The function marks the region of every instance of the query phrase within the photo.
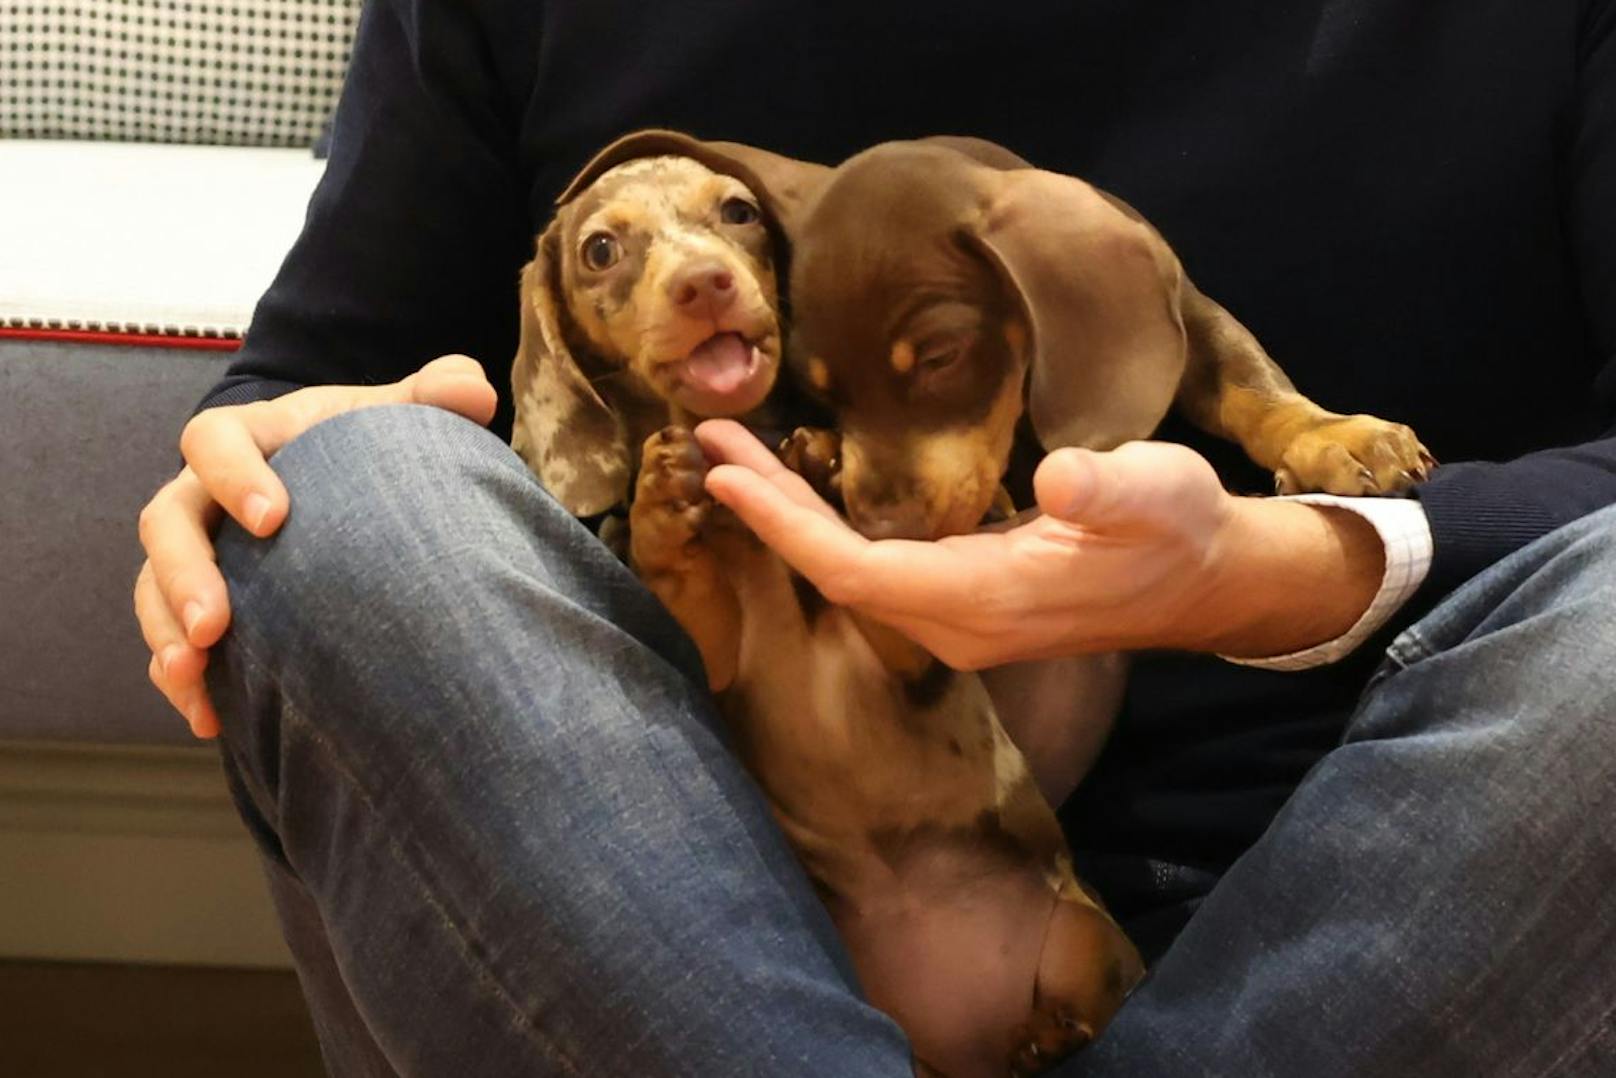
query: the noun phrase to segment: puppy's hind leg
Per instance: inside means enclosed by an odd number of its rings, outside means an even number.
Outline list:
[[[1017,1035],[1010,1063],[1011,1076],[1022,1078],[1042,1072],[1092,1041],[1109,1022],[1129,992],[1144,975],[1144,967],[1136,949],[1115,922],[1073,876],[1063,882],[1050,918],[1039,962],[1032,1015]]]
[[[638,481],[629,516],[631,563],[640,577],[693,639],[701,654],[712,691],[721,691],[733,681],[738,663],[741,624],[738,600],[712,549],[703,541],[715,514],[723,512],[705,491],[706,459],[690,430],[669,426],[651,435],[644,444]]]

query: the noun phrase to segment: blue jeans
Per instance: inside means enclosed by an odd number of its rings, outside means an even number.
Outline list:
[[[862,1000],[833,929],[751,782],[727,750],[691,643],[634,578],[544,494],[505,445],[469,423],[427,408],[397,407],[358,412],[320,424],[274,457],[295,506],[279,537],[261,543],[227,527],[218,543],[236,618],[209,674],[225,725],[224,753],[241,812],[259,844],[331,1071],[336,1075],[820,1076],[900,1078],[912,1072],[901,1032]],[[1059,1070],[1064,1076],[1536,1076],[1616,1074],[1616,510],[1568,526],[1474,580],[1398,639],[1335,749],[1313,769],[1264,836],[1227,872],[1100,1042]]]

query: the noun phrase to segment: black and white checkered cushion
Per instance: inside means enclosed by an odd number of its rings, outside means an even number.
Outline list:
[[[343,78],[361,0],[0,0],[0,138],[59,138],[268,146],[312,145],[332,109]]]

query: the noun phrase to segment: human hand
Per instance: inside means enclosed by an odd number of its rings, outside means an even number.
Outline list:
[[[203,411],[187,422],[179,443],[186,466],[151,498],[139,516],[139,535],[147,556],[134,585],[134,608],[152,657],[148,673],[153,683],[186,719],[195,737],[210,738],[218,734],[218,720],[202,681],[209,650],[229,627],[230,611],[225,581],[216,567],[212,535],[225,512],[260,539],[276,533],[290,510],[287,490],[267,462],[279,448],[320,421],[359,408],[402,402],[442,407],[486,426],[494,414],[498,396],[477,361],[455,354],[436,359],[400,382],[378,386],[316,386],[294,391],[276,399]]]
[[[904,632],[952,667],[968,669],[1066,654],[1151,648],[1201,650],[1241,656],[1276,655],[1334,638],[1349,629],[1373,599],[1384,570],[1384,551],[1372,527],[1350,512],[1270,499],[1237,498],[1224,491],[1209,463],[1190,449],[1168,443],[1134,442],[1105,453],[1065,448],[1047,456],[1034,477],[1040,516],[1007,531],[953,536],[933,542],[864,539],[742,427],[729,421],[709,421],[696,434],[714,464],[707,489],[834,603],[848,606]]]

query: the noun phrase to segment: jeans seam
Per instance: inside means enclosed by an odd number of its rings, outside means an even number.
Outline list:
[[[387,848],[395,860],[413,881],[442,927],[455,942],[455,947],[477,982],[508,1008],[515,1019],[516,1027],[525,1032],[529,1041],[544,1048],[547,1055],[574,1078],[583,1078],[584,1072],[540,1036],[527,1013],[489,965],[478,957],[477,950],[428,881],[428,876],[414,862],[398,839],[390,833],[382,832]],[[327,757],[349,783],[367,810],[378,820],[384,819],[370,791],[360,780],[336,744],[313,725],[299,707],[282,692],[280,696],[288,727],[299,729],[326,753]],[[236,646],[243,659],[267,681],[274,682],[239,632],[234,634]]]

